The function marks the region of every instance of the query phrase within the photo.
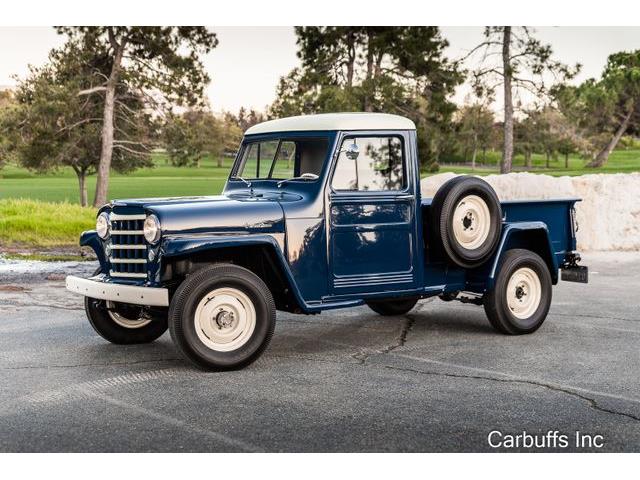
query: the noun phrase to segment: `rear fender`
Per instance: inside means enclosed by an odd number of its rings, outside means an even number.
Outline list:
[[[558,265],[556,256],[554,255],[548,229],[546,224],[542,222],[515,222],[505,226],[498,248],[490,269],[486,284],[486,290],[493,288],[501,260],[506,251],[515,248],[520,248],[532,251],[539,255],[543,259],[547,265],[554,285],[558,282]]]

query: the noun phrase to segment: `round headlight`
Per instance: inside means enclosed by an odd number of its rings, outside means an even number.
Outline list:
[[[151,244],[155,244],[160,238],[161,234],[160,223],[158,219],[155,215],[150,215],[145,219],[144,224],[143,231],[145,239]]]
[[[97,218],[96,225],[96,229],[97,233],[100,238],[105,239],[109,236],[110,230],[110,225],[109,214],[106,212],[102,212]]]

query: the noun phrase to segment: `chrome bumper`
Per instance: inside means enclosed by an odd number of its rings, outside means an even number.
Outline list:
[[[101,277],[95,277],[87,279],[73,276],[66,276],[66,287],[69,291],[93,298],[137,305],[152,306],[169,306],[169,299],[168,290],[164,288],[160,288],[144,287],[109,283],[101,281]]]

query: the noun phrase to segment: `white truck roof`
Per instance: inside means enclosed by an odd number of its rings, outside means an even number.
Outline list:
[[[279,132],[296,131],[368,130],[415,130],[416,126],[410,119],[397,115],[378,113],[331,113],[288,117],[264,122],[251,127],[244,133],[248,135]]]

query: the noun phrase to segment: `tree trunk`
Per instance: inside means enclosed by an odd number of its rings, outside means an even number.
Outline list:
[[[382,72],[381,68],[381,64],[383,59],[383,52],[379,52],[377,56],[375,61],[374,74],[374,78],[378,78],[380,77]]]
[[[223,158],[222,154],[219,154],[217,160],[217,166],[218,168],[222,168],[223,166]]]
[[[124,40],[119,44],[115,43],[112,32],[110,30],[110,38],[115,50],[114,55],[114,59],[110,75],[107,81],[105,95],[102,130],[101,137],[101,154],[100,161],[97,173],[96,189],[93,206],[99,207],[106,203],[108,190],[110,169],[113,151],[114,131],[114,114],[116,89],[121,68],[121,64],[125,46]]]
[[[88,204],[88,199],[86,181],[86,170],[77,169],[76,174],[78,179],[79,187],[80,199],[80,203],[82,207],[86,207]]]
[[[525,156],[525,167],[529,169],[533,168],[532,167],[532,152],[528,150],[526,150],[524,154]]]
[[[565,168],[568,169],[569,167],[569,154],[567,153],[565,153]]]
[[[549,169],[550,167],[550,158],[551,156],[549,150],[547,150],[545,151],[546,159],[546,168]]]
[[[474,131],[473,138],[473,142],[472,157],[471,164],[472,170],[475,170],[476,166],[476,162],[478,146],[478,136],[477,132]]]
[[[347,88],[351,88],[353,85],[354,76],[355,68],[356,55],[355,42],[355,33],[352,31],[350,31],[347,36],[347,48],[348,52],[347,69],[347,80],[346,84]]]
[[[629,125],[632,114],[633,114],[634,109],[633,106],[625,116],[621,124],[610,141],[598,154],[593,161],[586,166],[592,168],[602,167],[608,160],[609,156],[615,148],[619,141],[626,131]]]
[[[370,91],[365,91],[364,106],[364,112],[373,112],[373,107],[371,99],[371,81],[373,77],[374,60],[374,56],[372,46],[371,37],[371,33],[369,33],[368,44],[367,42],[366,67],[366,89]]]
[[[513,114],[512,85],[512,72],[510,62],[511,26],[505,26],[503,31],[502,54],[504,81],[504,137],[503,152],[500,173],[508,173],[512,170],[513,150],[513,137],[514,133]]]

